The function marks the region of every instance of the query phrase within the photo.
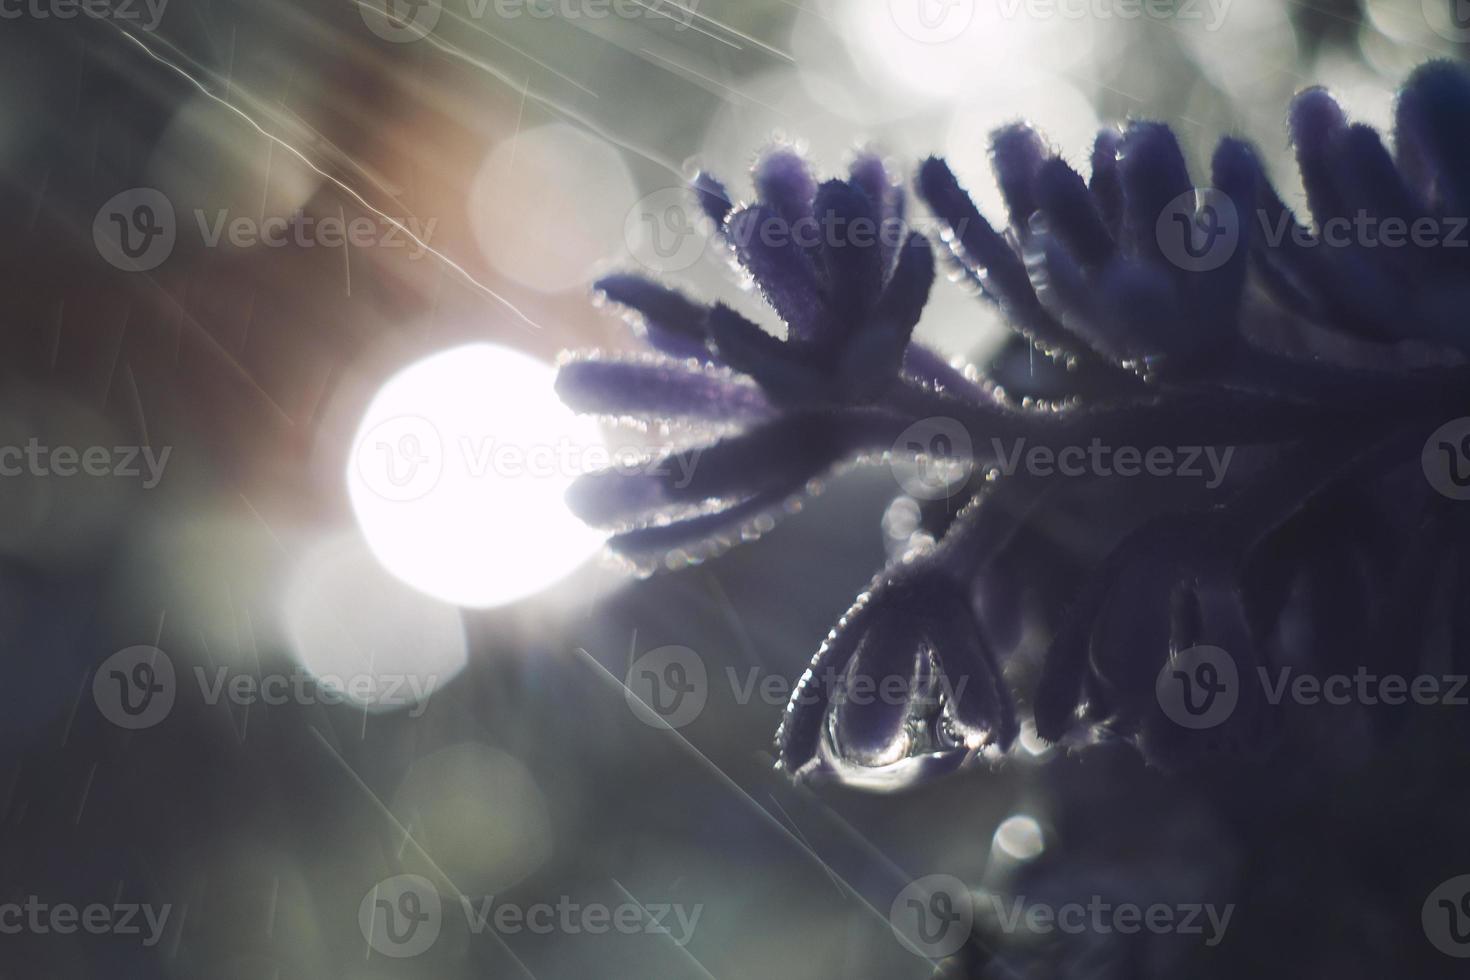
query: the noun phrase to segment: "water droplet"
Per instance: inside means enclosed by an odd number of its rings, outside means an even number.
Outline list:
[[[996,830],[993,840],[994,847],[1011,858],[1023,861],[1032,860],[1043,852],[1045,846],[1041,827],[1035,819],[1027,815],[1018,814],[1004,820]]]

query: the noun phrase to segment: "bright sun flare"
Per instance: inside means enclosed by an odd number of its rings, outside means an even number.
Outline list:
[[[501,606],[541,591],[578,567],[601,546],[603,536],[579,522],[564,505],[564,491],[603,442],[595,422],[577,417],[559,401],[553,390],[554,369],[518,351],[482,343],[442,351],[406,367],[387,381],[370,404],[359,427],[346,471],[351,504],[371,550],[389,571],[416,589],[464,607]]]

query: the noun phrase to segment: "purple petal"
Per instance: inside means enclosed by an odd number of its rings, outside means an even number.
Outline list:
[[[1085,269],[1093,269],[1106,264],[1115,252],[1115,244],[1104,224],[1093,197],[1080,176],[1060,158],[1050,158],[1042,164],[1036,178],[1036,198],[1048,232],[1056,236],[1081,263]]]
[[[691,183],[691,187],[704,214],[723,232],[725,222],[733,209],[732,199],[724,184],[708,172],[699,171]]]
[[[1183,155],[1173,131],[1162,123],[1136,122],[1130,125],[1122,143],[1119,167],[1125,198],[1124,235],[1133,252],[1151,262],[1167,264],[1158,239],[1157,222],[1167,207],[1177,198],[1194,190]]]
[[[945,679],[946,693],[952,696],[950,705],[960,723],[983,736],[984,741],[1008,748],[1018,731],[1014,702],[996,658],[962,600],[952,596],[943,604],[949,608],[936,617],[934,651]]]
[[[902,185],[892,180],[880,158],[876,154],[863,153],[854,160],[850,168],[850,178],[876,205],[883,232],[880,238],[880,248],[883,258],[883,274],[885,278],[891,274],[899,245],[899,230],[903,228],[906,215],[906,195]]]
[[[827,293],[833,316],[829,325],[836,334],[850,330],[878,296],[883,277],[883,259],[879,249],[878,212],[872,200],[856,186],[836,180],[823,183],[817,192],[813,214],[823,232],[819,251],[827,285]]]
[[[1028,271],[1039,300],[1050,317],[1058,323],[1066,338],[1065,350],[1082,349],[1093,353],[1113,364],[1126,360],[1127,354],[1104,320],[1098,296],[1084,271],[1061,242],[1048,236],[1032,243],[1033,249],[1040,249],[1029,258]]]
[[[843,460],[874,449],[890,447],[903,427],[902,420],[869,410],[847,409],[835,411],[794,412],[763,423],[737,436],[728,437],[703,450],[691,473],[681,475],[682,485],[669,487],[671,499],[693,502],[744,497],[767,490],[798,486]]]
[[[662,481],[645,474],[604,471],[580,476],[567,491],[566,502],[573,514],[586,523],[603,527],[627,524],[642,516],[672,505]]]
[[[1173,277],[1160,268],[1121,259],[1112,263],[1097,280],[1095,290],[1100,315],[1095,322],[1102,328],[1103,342],[1128,360],[1142,360],[1165,354],[1175,358],[1189,358],[1195,351],[1198,341],[1186,332],[1196,325],[1187,324]]]
[[[869,199],[881,208],[888,204],[892,191],[902,191],[900,187],[892,182],[880,156],[872,153],[862,153],[855,158],[849,168],[850,180],[865,193]]]
[[[1034,700],[1034,716],[1038,735],[1050,742],[1059,742],[1077,723],[1076,710],[1083,693],[1083,681],[1088,665],[1088,649],[1092,627],[1106,595],[1106,579],[1094,575],[1082,592],[1073,599],[1051,641],[1045,657]]]
[[[696,358],[707,361],[712,359],[706,345],[704,326],[707,307],[690,299],[683,294],[638,275],[619,274],[603,278],[593,285],[607,300],[640,314],[638,324],[646,341],[656,349],[677,358]]]
[[[1232,250],[1221,266],[1196,272],[1187,279],[1191,308],[1198,313],[1193,322],[1182,321],[1174,331],[1189,337],[1179,346],[1192,359],[1214,359],[1238,337],[1238,319],[1242,305],[1253,239],[1257,223],[1260,167],[1251,148],[1240,140],[1224,139],[1217,148],[1212,163],[1212,184],[1225,200],[1208,202],[1204,206],[1217,209],[1211,220],[1218,223],[1233,222],[1239,235]]]
[[[830,393],[831,381],[813,355],[795,345],[783,342],[723,304],[717,304],[711,311],[707,322],[713,344],[725,364],[756,379],[773,400],[783,404],[797,404],[825,399]]]
[[[1121,234],[1124,205],[1123,192],[1118,164],[1118,155],[1123,135],[1115,129],[1100,130],[1095,140],[1091,156],[1091,172],[1089,188],[1095,198],[1106,226],[1115,239]]]
[[[816,193],[816,182],[805,160],[794,150],[788,147],[778,147],[764,153],[754,168],[753,179],[760,200],[792,225],[812,214],[812,203]]]
[[[1199,729],[1188,729],[1166,714],[1156,696],[1150,699],[1138,743],[1151,763],[1169,771],[1183,770],[1203,759],[1237,754],[1257,747],[1266,731],[1262,722],[1263,688],[1257,681],[1258,671],[1253,639],[1247,625],[1237,582],[1213,570],[1181,582],[1175,590],[1170,659],[1191,647],[1206,646],[1221,648],[1234,664],[1237,678],[1232,690],[1237,699],[1228,717],[1214,725]]]
[[[904,372],[911,377],[931,386],[959,396],[974,399],[985,399],[989,397],[982,387],[966,378],[960,370],[953,367],[938,353],[916,342],[912,342],[905,349],[903,367]]]
[[[1296,151],[1296,157],[1311,211],[1319,226],[1331,219],[1346,215],[1345,205],[1332,179],[1335,145],[1348,124],[1342,109],[1326,90],[1318,87],[1305,90],[1294,99],[1289,112],[1289,125]]]
[[[1402,89],[1396,110],[1395,129],[1400,164],[1407,178],[1424,199],[1452,215],[1459,216],[1470,214],[1470,77],[1463,68],[1453,62],[1440,60],[1425,64],[1413,72]]]
[[[961,259],[987,292],[1000,304],[1010,326],[1047,350],[1075,352],[1084,348],[1040,305],[1021,258],[981,215],[944,162],[932,156],[921,166],[918,181],[919,193],[941,221],[948,225],[962,252]]]
[[[907,335],[917,323],[927,302],[935,274],[933,254],[928,240],[922,234],[914,233],[905,240],[895,271],[876,308],[875,319],[892,321],[903,334]]]
[[[795,336],[810,337],[817,333],[824,314],[818,277],[807,250],[795,240],[806,226],[796,226],[770,206],[756,205],[735,212],[726,223],[727,234],[742,264],[751,275],[767,300],[787,324]]]
[[[991,136],[990,148],[993,168],[1007,206],[1012,226],[1024,233],[1029,224],[1030,216],[1036,211],[1035,180],[1042,163],[1049,154],[1044,142],[1036,131],[1024,123],[1015,123],[996,130]]]
[[[1362,209],[1381,218],[1396,217],[1410,223],[1425,213],[1423,207],[1406,184],[1377,131],[1364,124],[1354,124],[1339,136],[1335,149],[1336,183],[1346,199],[1350,211]]]
[[[1148,714],[1156,702],[1155,689],[1156,675],[1169,652],[1170,626],[1170,595],[1176,576],[1174,563],[1145,554],[1120,565],[1093,624],[1089,648],[1090,667],[1104,693],[1122,713],[1121,723],[1127,728]]]
[[[853,337],[843,352],[838,371],[844,392],[860,400],[877,396],[889,384],[900,369],[906,347],[926,303],[934,276],[934,264],[932,250],[922,235],[913,233],[905,244],[894,275],[876,308]]]
[[[719,510],[668,522],[651,523],[618,533],[609,538],[607,545],[613,553],[632,558],[656,556],[680,549],[688,551],[711,545],[720,550],[744,538],[744,530],[752,522],[763,516],[779,517],[783,503],[800,489],[798,485],[786,490],[772,490],[757,494]]]
[[[771,416],[773,409],[758,386],[713,370],[692,368],[683,362],[590,360],[573,360],[560,367],[555,387],[564,402],[576,412],[604,415],[702,419],[733,422],[752,422]]]

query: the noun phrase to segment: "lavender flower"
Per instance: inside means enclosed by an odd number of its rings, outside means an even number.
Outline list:
[[[1450,63],[1431,63],[1410,77],[1398,102],[1393,156],[1373,129],[1350,121],[1325,91],[1307,90],[1294,101],[1289,122],[1315,228],[1303,227],[1272,186],[1251,146],[1227,137],[1214,150],[1208,192],[1197,193],[1174,134],[1163,124],[1139,121],[1098,135],[1087,181],[1025,124],[992,134],[993,166],[1009,212],[1004,231],[987,222],[941,159],[919,166],[916,189],[944,227],[953,263],[1017,333],[984,370],[955,368],[911,338],[935,274],[928,241],[916,232],[858,242],[857,225],[903,222],[905,195],[874,156],[860,156],[846,180],[818,184],[792,151],[774,150],[755,167],[756,204],[737,207],[724,185],[704,174],[693,185],[701,206],[789,332],[783,342],[718,302],[710,306],[638,276],[614,276],[598,284],[609,299],[635,313],[656,358],[571,360],[562,370],[559,390],[575,409],[657,422],[688,421],[735,428],[708,447],[687,484],[655,473],[592,475],[575,486],[570,502],[586,520],[615,526],[611,549],[640,561],[696,558],[759,532],[816,478],[842,464],[910,451],[974,465],[963,502],[927,508],[925,544],[896,557],[845,615],[812,660],[777,734],[780,766],[795,774],[900,781],[947,770],[1009,748],[1027,715],[1047,741],[1129,740],[1159,767],[1183,768],[1203,757],[1258,752],[1284,736],[1384,736],[1403,714],[1380,709],[1330,732],[1270,705],[1256,675],[1280,668],[1414,672],[1431,654],[1470,669],[1470,605],[1451,596],[1470,587],[1470,513],[1426,482],[1420,455],[1429,432],[1470,410],[1469,253],[1418,239],[1398,247],[1328,237],[1344,220],[1446,226],[1470,210],[1470,79]],[[1056,453],[1089,445],[1230,449],[1235,461],[1220,486],[1092,471],[1076,479],[997,471],[1001,445],[1021,442]],[[1224,649],[1239,679],[1230,716],[1205,728],[1178,724],[1158,696],[1161,672],[1218,684],[1216,673],[1188,677],[1190,650]],[[894,443],[902,432],[937,417],[963,425],[971,449]],[[847,697],[855,679],[900,678],[903,699]],[[807,225],[849,230],[807,241],[787,232]]]

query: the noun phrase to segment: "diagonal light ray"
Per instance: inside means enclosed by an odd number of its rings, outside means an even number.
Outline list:
[[[889,919],[873,905],[852,885],[843,878],[779,819],[773,815],[731,777],[688,740],[685,736],[649,707],[620,680],[585,649],[580,647],[575,650],[588,660],[604,676],[622,691],[627,702],[640,718],[650,725],[667,731],[712,774],[756,811],[760,818],[826,872],[865,909],[886,928],[891,929]],[[906,940],[898,930],[892,930],[906,948],[915,955],[927,961],[927,956]]]
[[[688,949],[686,945],[675,941],[674,944],[688,961],[699,970],[700,974],[708,980],[718,980]],[[612,877],[611,881],[627,900],[636,905],[646,918],[653,920],[653,916],[641,901],[625,888],[618,879]],[[664,935],[670,935],[665,928]]]
[[[524,323],[536,329],[543,327],[510,300],[481,281],[455,261],[423,240],[402,222],[376,207],[349,185],[325,171],[292,145],[264,128],[247,113],[214,93],[185,70],[157,53],[135,35],[110,21],[106,21],[124,37],[139,48],[151,59],[180,76],[207,98],[223,107],[238,117],[258,133],[292,155],[316,174],[328,181],[370,212],[388,223],[429,254],[434,256],[458,274],[465,282],[505,307]]]
[[[311,726],[310,731],[344,772],[402,837],[406,844],[411,844],[420,857],[451,892],[459,906],[463,908],[469,899],[425,849],[347,762],[315,726]],[[535,976],[506,943],[499,933],[492,929],[491,934],[500,947],[530,980],[536,980]]]

